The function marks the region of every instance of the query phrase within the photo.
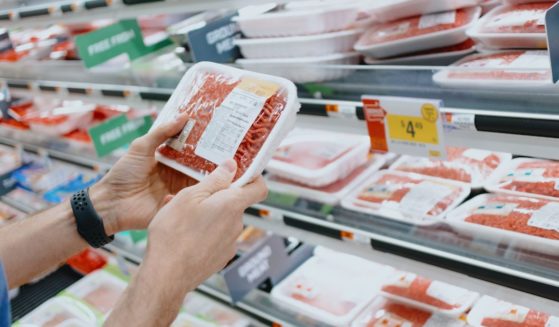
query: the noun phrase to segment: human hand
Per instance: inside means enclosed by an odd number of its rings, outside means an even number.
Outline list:
[[[188,119],[187,115],[181,114],[173,121],[162,124],[146,135],[135,140],[131,145],[127,154],[118,161],[101,181],[91,188],[90,192],[94,205],[103,218],[106,234],[112,235],[119,231],[134,229],[145,229],[162,206],[175,194],[184,188],[196,184],[195,180],[171,168],[156,162],[155,155],[157,147],[171,137],[179,133]]]

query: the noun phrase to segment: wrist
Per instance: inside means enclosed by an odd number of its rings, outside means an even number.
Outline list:
[[[111,193],[109,189],[102,180],[100,182],[91,187],[89,191],[90,198],[97,213],[102,219],[106,235],[110,236],[115,234],[122,230],[121,225],[119,221],[117,211],[115,210],[114,197]]]

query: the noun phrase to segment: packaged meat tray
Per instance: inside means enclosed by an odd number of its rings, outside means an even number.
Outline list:
[[[325,186],[344,178],[355,169],[366,163],[370,147],[370,142],[368,137],[312,130],[296,129],[283,141],[274,154],[266,169],[270,173],[295,182],[314,187],[320,187]]]
[[[552,83],[551,70],[548,52],[543,50],[537,51],[511,50],[513,51],[496,52],[472,55],[465,58],[452,65],[449,69],[444,69],[436,73],[433,78],[434,82],[444,87],[459,88],[473,88],[505,90],[538,90],[556,88],[556,86]]]
[[[11,223],[24,218],[26,217],[26,214],[8,205],[1,202],[0,203],[0,227],[3,225]]]
[[[498,49],[546,49],[547,45],[545,29],[545,12],[555,3],[551,2],[540,2],[535,3],[501,6],[494,9],[486,15],[474,26],[468,31],[468,35],[487,48]]]
[[[466,325],[462,320],[442,315],[390,300],[380,296],[375,299],[371,305],[367,307],[357,319],[352,323],[352,327],[443,327],[462,327]]]
[[[352,74],[356,69],[350,65],[358,65],[360,61],[360,55],[355,52],[349,52],[309,57],[283,58],[249,59],[238,59],[236,63],[248,70],[284,77],[296,83],[305,83],[329,81],[343,78]],[[351,67],[336,67],[342,65]],[[334,66],[332,67],[324,67],[326,66]]]
[[[359,37],[362,31],[354,29],[321,34],[303,36],[281,37],[246,39],[236,39],[235,43],[239,48],[244,57],[250,59],[275,58],[314,57],[337,53],[346,53],[353,50],[353,46]]]
[[[356,257],[319,247],[315,250],[315,254],[272,290],[272,298],[276,301],[316,320],[334,326],[349,326],[351,321],[366,307],[377,294],[381,284],[392,272],[392,268],[376,264]]]
[[[321,187],[312,187],[277,176],[271,175],[266,176],[266,181],[270,190],[275,192],[294,195],[326,204],[337,204],[352,190],[366,179],[383,167],[386,161],[382,155],[376,155],[366,163],[352,170],[350,174],[339,180]]]
[[[21,166],[22,162],[21,158],[17,151],[13,148],[9,147],[0,146],[0,176],[7,174],[13,171]]]
[[[15,326],[53,327],[57,326],[61,327],[80,326],[96,326],[98,323],[96,316],[92,311],[83,304],[67,296],[57,296],[47,301],[15,323]]]
[[[233,186],[242,186],[261,173],[281,141],[293,127],[299,107],[295,85],[286,79],[249,72],[226,66],[204,62],[192,66],[182,79],[177,88],[159,115],[152,128],[156,127],[166,121],[172,120],[180,113],[187,113],[188,120],[182,132],[159,147],[156,157],[160,162],[199,180],[212,171],[225,160],[234,158],[238,165],[237,174]]]
[[[531,3],[544,2],[557,2],[557,0],[503,0],[501,1],[505,4],[512,4],[510,5],[519,4]]]
[[[341,205],[347,209],[372,215],[378,215],[385,218],[415,225],[432,225],[440,222],[447,212],[459,205],[470,194],[470,188],[463,183],[410,173],[386,170],[378,172],[359,186],[348,196],[342,200]]]
[[[82,128],[86,126],[92,121],[95,105],[88,105],[84,104],[80,101],[65,101],[62,106],[47,110],[39,110],[25,115],[22,120],[29,125],[32,131],[52,136],[61,136],[70,132],[76,129]]]
[[[374,25],[363,34],[354,47],[356,51],[377,58],[384,58],[455,45],[467,40],[466,30],[475,24],[481,13],[481,7],[470,7],[461,9],[406,18],[399,20],[378,25]]]
[[[559,209],[559,202],[554,202],[542,199],[494,194],[482,194],[468,201],[447,215],[448,224],[455,230],[469,236],[484,236],[488,239],[507,242],[508,244],[540,252],[556,254],[559,248],[559,220],[557,216]]]
[[[484,150],[453,147],[447,147],[447,160],[443,161],[411,156],[401,156],[389,169],[393,170],[401,171],[453,180],[466,183],[473,189],[482,189],[487,179],[501,167],[508,164],[512,158],[512,154],[493,152]]]
[[[184,326],[198,326],[211,327],[215,326],[240,327],[247,327],[252,325],[252,320],[246,316],[237,311],[233,310],[228,307],[218,303],[202,295],[195,293],[189,293],[186,297],[182,308],[186,314],[196,318],[197,323],[193,325],[181,325]],[[180,324],[175,327],[181,326]]]
[[[417,65],[434,66],[449,65],[476,51],[476,47],[475,43],[472,39],[468,39],[460,44],[435,49],[422,51],[401,56],[390,57],[382,59],[378,59],[373,57],[368,56],[364,58],[364,63],[372,65]]]
[[[486,189],[491,192],[522,196],[528,196],[541,198],[551,200],[559,200],[559,161],[546,160],[522,158],[516,158],[511,161],[509,165],[504,166],[487,182]]]
[[[392,300],[426,310],[454,317],[458,317],[469,309],[479,297],[479,294],[456,286],[441,282],[428,279],[417,275],[413,273],[400,272],[393,275],[391,279],[382,285],[382,292],[384,296]]]
[[[16,171],[12,175],[17,182],[19,187],[38,193],[42,193],[55,188],[60,185],[67,183],[80,175],[79,171],[75,168],[67,165],[57,164],[51,164],[49,159],[45,162],[36,161]]]
[[[522,327],[555,327],[559,326],[559,318],[551,316],[548,314],[496,299],[492,297],[484,295],[475,305],[467,316],[467,321],[471,326],[478,327],[503,327],[507,326]]]
[[[127,282],[104,270],[98,270],[86,276],[65,290],[66,293],[79,299],[104,316],[108,314],[114,307],[127,286]]]
[[[273,11],[261,14],[237,16],[232,19],[239,24],[241,30],[245,37],[252,38],[275,37],[319,34],[342,30],[350,28],[357,19],[359,11],[357,6],[347,5],[345,6],[328,6],[318,9]]]

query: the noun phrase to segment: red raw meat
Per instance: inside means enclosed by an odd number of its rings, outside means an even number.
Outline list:
[[[534,310],[530,310],[524,321],[520,323],[496,318],[484,318],[481,324],[485,327],[546,327],[547,322],[550,317],[548,314],[540,312]]]
[[[379,316],[377,313],[374,318],[367,323],[366,327],[388,326],[389,321],[385,318],[386,314],[390,314],[398,317],[410,323],[412,323],[412,327],[423,327],[427,322],[431,318],[432,314],[423,310],[415,308],[401,304],[393,302],[387,302],[378,312],[384,312],[384,314]]]
[[[200,86],[194,91],[191,98],[179,108],[179,112],[187,112],[190,119],[197,121],[186,141],[186,145],[182,151],[178,151],[167,145],[163,145],[158,149],[162,155],[192,169],[205,173],[211,172],[217,167],[215,163],[198,156],[195,153],[196,146],[212,117],[215,109],[219,107],[228,94],[239,84],[240,80],[232,80],[219,74],[207,73],[200,77],[202,81]],[[234,157],[238,165],[238,169],[235,180],[244,174],[257,154],[280,117],[286,105],[286,95],[279,91],[267,100],[262,110],[240,144]]]
[[[530,3],[511,6],[507,9],[492,18],[491,22],[497,22],[501,20],[506,20],[517,15],[521,19],[523,15],[531,18],[518,25],[505,24],[491,27],[484,26],[483,31],[487,33],[545,33],[545,25],[540,19],[540,17],[544,17],[545,13],[554,3],[552,2],[543,2],[539,3]]]
[[[520,164],[515,170],[530,169],[544,169],[543,177],[542,180],[526,181],[528,180],[515,180],[513,177],[509,182],[503,181],[500,188],[508,190],[526,193],[543,195],[553,197],[559,197],[559,189],[557,189],[558,182],[554,179],[559,179],[559,162],[544,160],[538,160]]]
[[[445,310],[450,310],[460,307],[458,306],[454,306],[450,304],[428,295],[427,291],[431,285],[432,281],[426,278],[421,277],[417,276],[410,286],[411,287],[405,288],[399,286],[391,285],[387,285],[382,288],[384,292],[407,298],[413,300],[436,307]]]

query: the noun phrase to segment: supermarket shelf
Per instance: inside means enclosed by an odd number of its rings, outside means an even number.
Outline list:
[[[133,18],[146,15],[178,13],[197,12],[207,10],[229,8],[240,8],[248,5],[259,4],[258,0],[191,0],[187,1],[181,0],[60,0],[56,1],[30,1],[31,3],[24,6],[6,6],[0,7],[0,27],[23,27],[44,26],[59,22],[74,23],[99,19],[118,19]],[[286,2],[281,0],[276,2]]]

